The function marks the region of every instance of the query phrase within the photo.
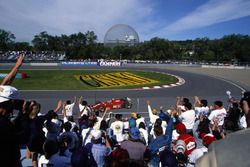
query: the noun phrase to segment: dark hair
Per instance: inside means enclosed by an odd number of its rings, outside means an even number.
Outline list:
[[[189,103],[189,99],[187,98],[183,98],[182,100],[183,104],[188,103]]]
[[[139,130],[141,128],[146,129],[145,123],[144,122],[140,122],[139,127],[138,125]]]
[[[186,102],[184,106],[189,110],[193,109],[192,108],[192,104],[188,102],[187,104]]]
[[[83,105],[87,105],[88,104],[86,100],[85,102],[84,100],[80,103]]]
[[[100,130],[102,130],[106,131],[108,127],[108,125],[106,121],[104,120],[102,120],[100,124]]]
[[[141,115],[137,113],[137,119],[142,117],[141,116]]]
[[[213,103],[219,107],[222,107],[223,106],[223,102],[221,101],[216,101]]]
[[[116,114],[115,117],[116,119],[121,120],[122,118],[122,114]]]
[[[65,130],[67,132],[71,130],[72,126],[70,122],[65,122],[63,126],[63,127]]]
[[[97,121],[97,119],[88,119],[88,125],[89,127],[93,127]]]
[[[48,159],[53,155],[57,153],[59,149],[58,144],[56,141],[52,140],[46,140],[43,145],[43,148],[44,154],[46,158],[47,159]]]
[[[67,106],[69,104],[71,104],[71,102],[72,101],[68,100],[66,102]]]
[[[208,118],[205,117],[202,122],[201,120],[198,125],[198,127],[196,131],[198,132],[199,136],[199,138],[202,133],[203,133],[207,134],[211,132],[210,131],[209,125],[210,121],[209,122]]]
[[[206,107],[208,103],[208,101],[204,99],[203,99],[199,102],[201,102],[202,106]]]
[[[155,125],[153,126],[161,126],[162,124],[162,120],[159,118],[157,118],[155,122]]]
[[[161,136],[163,134],[163,130],[161,126],[157,125],[155,125],[153,130],[154,130],[155,135],[157,136]]]

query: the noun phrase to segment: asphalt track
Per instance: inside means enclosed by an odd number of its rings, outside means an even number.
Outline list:
[[[82,96],[92,105],[95,101],[99,101],[108,100],[114,98],[130,97],[133,102],[133,107],[130,109],[122,109],[113,112],[121,112],[126,115],[132,111],[139,112],[146,117],[148,116],[147,112],[147,108],[146,101],[150,100],[153,108],[158,108],[162,106],[167,109],[174,105],[176,101],[176,97],[179,96],[190,98],[191,102],[193,102],[193,96],[197,95],[203,99],[207,99],[210,106],[216,100],[220,100],[224,102],[224,106],[227,107],[227,98],[226,91],[229,90],[231,91],[233,96],[240,98],[241,88],[231,82],[228,82],[219,78],[214,77],[201,74],[170,70],[162,68],[151,68],[129,67],[107,68],[109,67],[81,67],[77,67],[78,70],[95,69],[110,69],[112,70],[117,69],[153,71],[167,73],[179,76],[185,80],[185,84],[178,86],[170,88],[166,88],[146,90],[105,90],[83,91],[73,91],[69,89],[65,91],[21,91],[22,97],[25,99],[34,99],[41,103],[42,107],[42,112],[45,112],[51,109],[55,108],[56,104],[59,99],[66,100],[73,100],[74,96],[78,97]],[[51,67],[39,67],[23,66],[22,69],[59,69],[63,70],[72,69],[72,67]]]

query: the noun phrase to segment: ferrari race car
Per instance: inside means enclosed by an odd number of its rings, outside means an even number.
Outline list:
[[[112,98],[111,100],[103,102],[98,102],[92,106],[92,109],[95,111],[99,111],[104,112],[107,107],[109,110],[120,109],[124,108],[128,109],[132,108],[132,102],[130,98],[126,97],[127,98]]]

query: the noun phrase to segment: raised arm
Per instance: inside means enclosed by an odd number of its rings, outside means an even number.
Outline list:
[[[54,112],[58,112],[62,106],[63,103],[62,100],[59,100],[55,109],[54,108]]]
[[[153,116],[152,109],[150,104],[151,104],[150,100],[147,100],[148,110],[150,121],[152,123],[153,123],[153,119],[152,121],[153,118],[152,119]]]
[[[13,81],[14,80],[19,68],[21,67],[24,57],[24,55],[22,54],[20,54],[19,58],[18,58],[16,63],[14,67],[12,68],[10,72],[3,80],[1,84],[2,85],[11,85],[11,84]]]
[[[182,97],[178,96],[177,95],[176,102],[176,106],[177,108],[179,104],[180,106],[180,104]]]
[[[194,96],[194,105],[192,106],[196,107],[200,107],[201,104],[200,99],[198,96]]]
[[[171,140],[172,140],[172,135],[174,120],[177,113],[177,110],[174,108],[172,108],[171,111],[171,117],[168,123],[167,127],[165,131],[165,135],[168,135]]]

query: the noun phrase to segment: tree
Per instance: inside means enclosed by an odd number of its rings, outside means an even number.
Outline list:
[[[14,42],[15,37],[14,34],[13,35],[10,31],[6,31],[2,29],[0,29],[0,50],[5,51],[9,50],[9,49]]]
[[[44,51],[48,50],[48,46],[49,36],[46,31],[44,31],[39,34],[34,36],[34,39],[32,41],[33,46],[36,51]]]

